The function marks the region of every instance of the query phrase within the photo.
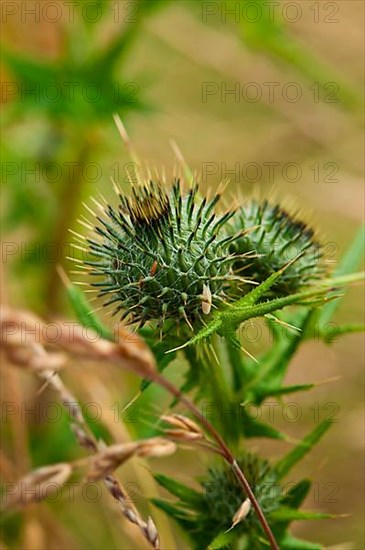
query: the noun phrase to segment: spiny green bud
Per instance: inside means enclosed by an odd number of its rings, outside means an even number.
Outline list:
[[[238,480],[231,467],[224,462],[214,467],[210,467],[204,476],[199,479],[200,489],[196,490],[187,488],[178,482],[165,476],[155,475],[156,481],[179,499],[173,502],[153,498],[154,503],[174,518],[184,529],[191,539],[193,548],[197,550],[209,548],[212,541],[228,532],[236,543],[234,547],[250,550],[262,549],[262,530],[257,516],[246,497]],[[264,514],[268,516],[279,508],[283,499],[283,490],[279,484],[277,474],[267,461],[251,453],[247,453],[241,456],[237,461],[254,493]],[[227,546],[216,546],[222,548]]]
[[[160,185],[151,181],[133,188],[129,197],[119,192],[119,202],[118,210],[106,205],[102,216],[97,217],[98,223],[94,230],[101,236],[101,241],[88,240],[90,252],[97,257],[96,261],[85,262],[92,268],[92,274],[100,276],[101,280],[93,284],[100,288],[99,295],[108,297],[105,305],[115,305],[114,313],[122,311],[122,318],[129,317],[129,321],[143,323],[156,319],[161,328],[165,319],[184,320],[191,326],[196,322],[203,322],[203,317],[226,298],[225,290],[233,277],[231,267],[235,257],[230,251],[230,246],[238,236],[227,235],[225,228],[234,211],[219,216],[215,212],[215,207],[220,198],[219,194],[209,201],[198,196],[198,187],[195,183],[184,196],[180,180],[176,180],[170,192],[166,192]]]
[[[214,528],[217,534],[230,528],[235,514],[242,504],[244,497],[242,493],[242,487],[229,464],[221,463],[219,467],[209,468],[207,476],[201,482],[203,486],[206,509],[199,519],[199,523],[205,524],[206,532],[210,532]],[[260,506],[265,515],[269,514],[280,506],[280,495],[281,491],[276,474],[267,461],[251,453],[247,453],[238,460],[239,465],[258,499]],[[237,535],[254,532],[259,533],[261,528],[255,513],[251,511],[242,522],[235,527]]]
[[[296,257],[300,256],[294,263],[287,268],[272,290],[275,295],[287,295],[296,291],[324,275],[324,268],[319,245],[314,238],[314,231],[301,221],[293,217],[279,205],[272,205],[267,201],[260,203],[254,200],[244,205],[238,210],[232,223],[232,230],[245,229],[246,231],[239,239],[232,244],[231,251],[239,254],[252,253],[251,259],[238,258],[234,265],[235,272],[239,274],[242,269],[246,275],[261,283],[266,279]]]
[[[159,474],[155,475],[156,482],[177,498],[173,501],[153,498],[153,503],[177,521],[190,538],[193,550],[198,550],[210,548],[238,548],[244,550],[263,550],[269,547],[264,539],[261,525],[258,518],[233,470],[229,464],[223,462],[210,468],[199,480],[200,488],[196,489],[189,487],[174,479]],[[311,483],[305,479],[282,486],[280,471],[266,460],[252,453],[245,452],[236,460],[239,465],[256,497],[262,511],[268,520],[273,533],[280,547],[286,550],[294,548],[311,548],[319,550],[320,546],[295,539],[290,535],[290,524],[297,519],[309,518],[313,514],[304,512],[299,509],[310,489]],[[314,513],[315,518],[321,517]]]

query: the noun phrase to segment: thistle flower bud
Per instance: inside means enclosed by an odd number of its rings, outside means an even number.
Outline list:
[[[256,542],[261,540],[262,533],[260,524],[256,514],[251,511],[250,501],[243,495],[242,488],[231,467],[225,463],[212,467],[199,479],[200,485],[200,490],[186,489],[169,478],[157,475],[156,480],[179,499],[174,502],[168,501],[168,509],[164,505],[165,501],[155,499],[154,503],[160,507],[182,524],[192,540],[192,549],[208,548],[209,542],[214,540],[217,536],[230,532],[237,543],[244,538],[246,545],[236,545],[241,548],[258,549],[262,547]],[[274,468],[266,461],[251,453],[247,453],[239,458],[238,462],[258,500],[265,515],[269,515],[280,507],[284,494]]]
[[[238,257],[234,264],[234,271],[239,274],[242,269],[245,275],[260,283],[295,258],[299,257],[285,271],[280,279],[273,287],[272,292],[278,296],[293,293],[324,275],[324,269],[320,248],[314,237],[314,231],[303,222],[293,217],[279,205],[272,205],[267,201],[260,203],[254,200],[242,206],[237,212],[232,223],[232,233],[242,228],[247,230],[241,237],[232,244],[231,251],[240,255],[251,252],[252,254],[250,260]]]
[[[114,305],[114,313],[122,312],[122,318],[129,317],[129,321],[143,323],[156,319],[160,328],[168,318],[177,322],[184,320],[191,327],[203,319],[218,302],[225,300],[225,291],[232,273],[231,266],[235,257],[230,253],[229,247],[234,238],[228,236],[224,229],[234,212],[227,212],[219,217],[214,211],[219,195],[208,201],[198,196],[198,188],[195,184],[185,196],[182,191],[181,182],[176,180],[169,194],[158,184],[151,181],[143,186],[133,187],[131,197],[119,193],[119,206],[117,210],[108,205],[104,208],[104,216],[97,218],[98,224],[94,229],[102,238],[101,242],[88,239],[89,250],[98,260],[86,262],[92,269],[92,274],[100,276],[101,280],[93,284],[101,289],[99,295],[109,297],[104,305]]]

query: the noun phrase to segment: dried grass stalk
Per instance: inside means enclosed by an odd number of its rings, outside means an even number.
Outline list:
[[[34,502],[39,502],[49,496],[52,491],[58,490],[67,480],[70,476],[73,470],[72,464],[64,463],[41,467],[29,473],[17,482],[13,484],[13,489],[9,489],[4,502],[3,509],[12,509],[22,507]]]
[[[48,385],[57,392],[63,405],[71,417],[71,427],[80,445],[90,453],[105,452],[104,446],[96,440],[85,420],[80,406],[76,398],[66,387],[56,372],[68,362],[68,356],[55,348],[55,339],[40,318],[26,311],[20,311],[6,307],[0,307],[1,342],[8,359],[11,363],[31,369]],[[70,324],[61,320],[58,324],[57,345],[69,353],[92,359],[117,360],[122,363],[124,367],[148,377],[155,371],[155,363],[152,355],[141,339],[122,329],[119,332],[118,342],[114,343],[98,338],[96,334],[92,335],[90,331],[86,334],[79,325],[72,323],[72,338],[70,338]],[[124,517],[137,526],[144,537],[155,550],[160,548],[158,532],[151,517],[144,521],[128,498],[128,494],[118,480],[109,473],[104,473],[103,481],[109,492],[117,502]],[[39,476],[53,475],[58,476],[69,474],[70,464],[47,466],[36,471],[23,478],[21,487],[34,486]],[[21,491],[17,491],[7,503],[12,506],[23,502]]]

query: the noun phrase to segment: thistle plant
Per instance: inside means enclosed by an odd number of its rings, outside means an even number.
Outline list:
[[[358,322],[338,326],[335,312],[344,299],[344,289],[364,278],[357,270],[365,247],[361,230],[333,273],[327,269],[316,222],[310,228],[301,216],[277,202],[247,198],[239,208],[225,210],[218,193],[209,199],[183,162],[184,177],[167,179],[148,176],[129,188],[118,189],[110,203],[95,201],[85,233],[85,219],[77,239],[85,255],[75,263],[86,276],[86,286],[102,312],[100,319],[87,297],[46,254],[33,255],[32,250],[64,249],[68,228],[74,226],[83,199],[94,192],[95,181],[87,176],[90,159],[106,168],[115,143],[107,140],[107,127],[114,111],[143,118],[147,109],[161,106],[162,97],[181,118],[181,102],[174,100],[174,89],[197,93],[183,69],[169,88],[153,69],[158,54],[169,63],[181,57],[192,75],[214,74],[221,83],[242,81],[242,64],[256,68],[255,54],[275,63],[275,74],[284,84],[291,73],[313,96],[316,104],[308,125],[309,102],[289,105],[260,96],[247,126],[265,119],[262,129],[250,138],[253,151],[261,151],[260,137],[270,131],[274,119],[298,136],[293,149],[284,141],[276,150],[298,160],[310,160],[315,182],[335,163],[322,163],[343,141],[344,117],[347,111],[348,134],[356,140],[361,100],[350,73],[345,79],[293,33],[282,9],[275,9],[275,17],[256,0],[244,6],[235,1],[209,3],[144,0],[125,2],[99,1],[90,3],[68,2],[22,17],[25,2],[5,10],[6,40],[2,52],[6,67],[4,128],[10,132],[3,148],[7,211],[4,230],[11,232],[5,250],[13,239],[27,239],[26,252],[3,264],[6,305],[18,283],[17,303],[36,310],[52,321],[56,315],[60,338],[52,339],[49,325],[33,313],[3,306],[0,313],[0,325],[6,362],[17,366],[12,373],[3,368],[4,395],[21,405],[20,422],[5,402],[3,472],[10,495],[2,494],[1,547],[13,550],[23,547],[138,548],[229,548],[233,550],[320,550],[324,544],[295,538],[291,522],[331,517],[323,510],[308,511],[305,501],[315,482],[298,478],[294,468],[328,432],[332,421],[319,422],[298,442],[277,425],[254,416],[251,409],[274,402],[278,407],[316,386],[311,380],[289,385],[285,378],[302,347],[315,336],[328,346],[347,334],[364,330]],[[36,506],[54,487],[58,489],[71,478],[104,484],[107,499],[93,505],[52,501]],[[61,423],[31,421],[24,423],[23,405],[42,405],[50,394],[64,406]],[[245,109],[243,101],[233,111],[214,104],[213,112],[228,127],[227,144],[238,131]],[[180,447],[204,467],[196,479],[179,456],[171,458],[173,475],[165,476],[158,457],[180,452]],[[133,426],[111,419],[108,407],[117,400],[119,410],[135,405],[143,417]],[[250,347],[244,330],[255,322],[270,333],[270,342]],[[145,501],[143,509],[131,501],[124,469],[126,461]],[[317,21],[337,21],[336,7],[315,2],[310,10]],[[93,424],[82,401],[91,397],[102,406],[102,421]],[[28,16],[33,54],[14,42]],[[76,322],[60,321],[62,281]],[[275,452],[258,450],[251,438],[275,439]],[[131,400],[125,370],[141,380],[139,392]],[[192,47],[189,33],[171,31],[171,24],[193,29],[199,48]],[[339,549],[347,545],[328,528],[325,541]],[[354,155],[346,155],[346,172],[359,174]],[[147,78],[145,61],[132,48],[139,43],[138,50],[150,51]],[[190,123],[197,112],[195,99],[184,111]],[[322,532],[308,529],[303,538],[322,540]],[[254,23],[240,8],[247,8],[262,15]],[[162,82],[163,95],[158,87],[146,96],[150,80]],[[39,393],[27,381],[30,373],[39,381]],[[81,363],[81,380],[74,377],[73,362]],[[45,464],[19,480],[28,466]],[[203,106],[199,111],[199,122],[211,112]],[[32,503],[31,513],[12,513]],[[59,6],[64,14],[55,24],[42,25],[58,18]],[[345,35],[354,22],[345,17]],[[133,470],[142,460],[142,477]],[[346,217],[351,212],[340,205],[338,211]],[[221,29],[222,13],[231,14]],[[33,38],[37,33],[43,35],[38,47]],[[87,93],[101,91],[95,102]],[[69,265],[62,253],[60,261],[66,270]],[[336,182],[328,173],[322,183]],[[52,50],[45,55],[44,38]],[[151,105],[147,96],[161,98]],[[169,8],[161,20],[158,11]],[[162,492],[149,478],[151,472]],[[325,184],[317,196],[325,197]]]
[[[159,499],[154,499],[155,505],[164,510],[177,522],[188,535],[194,549],[206,548],[208,532],[211,540],[209,548],[235,548],[260,549],[266,546],[262,538],[260,525],[256,515],[252,513],[249,500],[242,501],[242,490],[231,469],[221,464],[209,467],[205,476],[199,479],[199,490],[187,487],[160,474],[155,474],[155,479],[174,496],[179,498],[173,503]],[[296,540],[286,533],[288,524],[294,519],[309,519],[331,517],[327,514],[302,512],[298,509],[310,489],[310,481],[305,479],[294,484],[286,491],[280,481],[280,475],[270,463],[254,454],[246,453],[238,461],[250,484],[257,495],[261,508],[270,521],[273,531],[280,542],[280,548],[319,548],[319,546]]]
[[[179,525],[193,549],[231,548],[235,550],[320,550],[323,545],[294,538],[290,529],[292,521],[332,517],[323,511],[309,511],[300,509],[311,488],[311,480],[303,479],[285,490],[287,476],[302,458],[320,441],[332,424],[330,420],[320,422],[278,460],[250,451],[249,438],[262,437],[292,442],[287,434],[253,416],[247,404],[262,405],[268,398],[282,400],[286,395],[309,390],[316,384],[285,385],[285,377],[291,361],[302,344],[312,337],[314,326],[325,343],[331,343],[327,328],[341,299],[337,289],[363,279],[362,273],[350,274],[358,265],[363,248],[363,233],[359,235],[333,276],[329,279],[323,261],[313,262],[318,249],[313,230],[278,206],[251,200],[237,210],[219,211],[219,192],[210,201],[199,194],[198,185],[184,164],[185,180],[175,179],[170,187],[162,180],[140,182],[127,193],[115,185],[117,196],[115,205],[94,201],[99,213],[87,208],[94,219],[84,222],[89,234],[76,236],[87,256],[75,262],[96,292],[118,317],[118,330],[114,334],[90,308],[84,294],[62,274],[71,304],[81,326],[92,328],[99,338],[91,342],[84,337],[80,326],[75,340],[62,339],[58,344],[64,352],[119,366],[142,377],[140,390],[135,400],[149,393],[153,397],[157,384],[174,398],[169,408],[143,437],[138,433],[138,441],[106,446],[99,442],[87,425],[75,400],[52,370],[53,358],[42,348],[39,358],[33,345],[27,360],[31,368],[57,390],[64,405],[72,403],[71,428],[82,447],[94,456],[91,461],[81,460],[36,470],[21,481],[31,485],[40,479],[67,478],[71,473],[89,465],[88,479],[103,480],[109,492],[117,501],[124,517],[137,527],[152,548],[161,548],[158,528],[151,517],[144,521],[135,507],[127,505],[124,489],[112,472],[131,458],[167,456],[176,451],[180,444],[205,453],[206,471],[197,480],[198,486],[157,473],[154,479],[174,497],[173,501],[154,496],[150,503],[161,509]],[[256,358],[246,349],[241,327],[259,317],[273,333],[272,342]],[[16,342],[9,341],[7,351],[12,361],[24,364],[24,357],[13,349]],[[360,324],[338,326],[337,335],[364,330]],[[170,371],[181,368],[178,385],[170,381]],[[133,326],[135,340],[127,339],[130,334],[122,324]],[[6,313],[26,327],[22,315]],[[179,405],[184,407],[184,414],[174,412]],[[207,403],[217,414],[207,412]],[[236,411],[236,415],[220,411]]]
[[[246,403],[261,404],[268,398],[312,389],[313,383],[285,387],[284,378],[291,360],[301,344],[309,337],[313,324],[331,318],[339,301],[335,288],[359,279],[359,275],[346,275],[355,265],[361,243],[356,241],[338,276],[330,280],[313,229],[278,205],[250,200],[236,210],[219,213],[219,192],[210,200],[199,195],[198,184],[184,163],[185,183],[176,178],[170,186],[164,181],[148,179],[131,187],[130,194],[123,192],[115,185],[117,197],[116,205],[95,202],[100,212],[93,215],[91,234],[86,236],[86,249],[89,255],[82,268],[91,276],[97,293],[121,320],[135,327],[149,345],[156,359],[157,373],[147,373],[141,387],[142,394],[152,382],[161,385],[175,397],[172,407],[181,401],[201,424],[206,434],[187,428],[187,421],[169,417],[175,429],[161,427],[162,433],[176,441],[187,441],[225,459],[219,464],[214,456],[198,492],[176,480],[157,473],[156,480],[179,500],[174,503],[158,499],[152,501],[175,520],[190,539],[193,548],[224,548],[260,549],[265,547],[292,549],[320,549],[320,545],[294,539],[288,528],[293,520],[328,517],[325,513],[300,511],[300,507],[311,486],[309,479],[299,482],[285,494],[280,481],[327,431],[332,422],[321,422],[291,451],[276,463],[249,453],[245,441],[251,437],[288,438],[273,426],[257,421],[245,407]],[[240,326],[256,317],[262,318],[274,333],[272,346],[259,357],[254,358],[246,351],[238,333]],[[181,388],[175,387],[162,373],[181,350],[189,365]],[[207,399],[217,406],[240,408],[239,419],[232,419],[230,415],[208,418],[201,412]],[[357,324],[338,331],[344,333],[362,329]],[[289,339],[282,336],[282,325],[293,332]],[[285,307],[299,305],[294,313],[281,312]],[[120,122],[116,120],[122,136],[127,135]],[[186,395],[194,390],[193,401]],[[92,316],[94,326],[100,326]]]

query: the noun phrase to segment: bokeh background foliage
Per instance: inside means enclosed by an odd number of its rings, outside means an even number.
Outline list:
[[[329,258],[337,263],[361,223],[363,198],[362,161],[362,116],[363,50],[362,37],[363,3],[353,0],[332,2],[335,16],[319,1],[317,19],[306,1],[298,2],[303,14],[295,24],[285,17],[285,2],[281,2],[272,21],[257,0],[262,16],[254,24],[241,14],[248,2],[217,2],[150,0],[122,2],[102,1],[92,3],[85,17],[85,2],[75,2],[73,22],[62,0],[58,2],[62,15],[57,23],[48,17],[25,16],[19,1],[16,13],[3,19],[2,65],[2,151],[3,238],[8,256],[3,263],[3,300],[15,306],[32,308],[45,316],[71,315],[56,268],[59,263],[70,269],[67,257],[71,240],[68,228],[76,228],[83,201],[100,191],[112,200],[110,176],[127,186],[125,165],[130,161],[113,124],[111,115],[117,111],[125,122],[140,157],[156,167],[165,166],[168,174],[175,162],[168,141],[175,138],[192,168],[204,174],[202,187],[216,187],[227,174],[231,179],[226,195],[250,196],[254,187],[261,197],[272,192],[273,182],[265,165],[279,162],[274,179],[275,195],[300,208],[321,234]],[[362,496],[358,486],[363,464],[362,431],[362,340],[355,334],[329,348],[318,342],[307,343],[296,357],[286,381],[293,385],[340,375],[341,380],[316,387],[312,394],[300,394],[295,400],[303,413],[300,422],[288,423],[279,414],[274,425],[297,439],[312,427],[315,413],[323,419],[328,411],[321,404],[335,403],[338,423],[297,474],[299,479],[311,471],[317,489],[308,495],[309,506],[335,513],[352,513],[347,519],[295,526],[297,535],[308,533],[324,542],[354,541],[354,548],[362,547]],[[114,513],[106,495],[101,508],[86,500],[79,489],[72,505],[64,499],[7,519],[3,531],[4,544],[12,548],[109,548],[145,546]],[[83,401],[103,403],[102,422],[92,422],[93,430],[107,440],[149,435],[156,402],[167,407],[169,400],[158,388],[150,387],[123,423],[115,421],[115,403],[126,404],[138,390],[138,381],[110,369],[101,380],[97,364],[86,370],[74,364],[64,376]],[[38,417],[14,415],[1,431],[7,458],[4,462],[5,479],[16,479],[31,467],[74,458],[79,453],[64,417],[54,424]],[[37,397],[38,386],[30,376],[7,369],[3,370],[2,399],[32,407],[37,402],[45,406],[55,398],[46,391]],[[124,472],[139,507],[148,508],[146,497],[156,496],[156,488],[139,463]],[[206,457],[182,451],[171,461],[161,461],[161,470],[173,474],[178,467],[185,480],[205,469]],[[263,92],[259,101],[222,99],[221,90],[258,82]],[[346,305],[338,311],[336,321],[350,322],[363,316],[358,289],[349,291]],[[289,443],[254,440],[254,448],[269,456],[278,456]],[[304,92],[299,102],[286,101],[280,91],[291,81]],[[299,181],[289,181],[282,169],[292,161],[303,171]],[[169,549],[174,543],[165,518],[154,510]],[[43,91],[54,82],[64,93],[52,102]],[[266,82],[278,83],[274,101],[268,100]],[[328,83],[335,83],[335,102],[328,102]],[[203,99],[204,83],[209,83],[217,92]],[[239,8],[238,17],[223,18],[222,3],[226,12]],[[262,167],[256,179],[247,166],[251,162]],[[100,98],[92,102],[93,83],[101,90]],[[71,101],[66,83],[75,83]],[[170,367],[179,378],[178,360]],[[250,343],[253,354],[262,344]],[[48,255],[49,242],[58,244]],[[29,10],[38,3],[25,2]],[[40,88],[40,94],[28,92]]]

